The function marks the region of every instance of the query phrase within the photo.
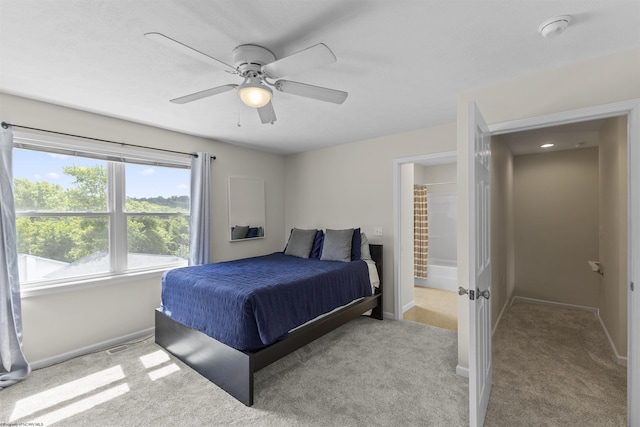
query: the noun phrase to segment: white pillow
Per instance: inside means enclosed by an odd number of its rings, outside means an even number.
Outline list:
[[[363,231],[361,234],[361,259],[364,260],[372,260],[370,252],[369,243],[365,233]]]

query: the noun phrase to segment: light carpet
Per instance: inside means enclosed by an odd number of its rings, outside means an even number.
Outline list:
[[[611,350],[601,326],[593,313],[554,306],[516,302],[506,310],[493,338],[493,386],[484,427],[518,426],[617,427],[626,425],[626,368],[614,362]]]
[[[199,425],[306,426],[468,426],[468,381],[454,373],[457,361],[456,336],[454,332],[412,322],[358,318],[258,372],[255,378],[255,405],[246,407],[162,349],[149,339],[112,354],[102,351],[33,372],[26,380],[0,392],[0,423],[41,422],[45,425],[84,426],[180,426]]]

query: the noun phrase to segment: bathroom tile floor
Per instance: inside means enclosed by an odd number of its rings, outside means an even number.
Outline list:
[[[409,320],[430,325],[449,330],[457,331],[457,303],[458,295],[456,292],[419,286],[414,286],[414,292],[415,306],[405,312],[403,315],[404,320]]]

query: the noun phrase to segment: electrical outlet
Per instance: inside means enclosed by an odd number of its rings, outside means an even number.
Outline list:
[[[383,231],[382,227],[375,227],[374,230],[374,235],[379,236],[383,236]]]

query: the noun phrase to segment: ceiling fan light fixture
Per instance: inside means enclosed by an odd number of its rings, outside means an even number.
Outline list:
[[[226,84],[172,99],[169,101],[176,104],[184,104],[220,94],[235,89],[242,102],[251,108],[255,108],[263,124],[276,122],[276,116],[272,105],[273,87],[280,91],[304,97],[341,105],[348,96],[347,92],[290,81],[279,80],[273,83],[267,79],[275,79],[336,62],[336,57],[326,45],[320,43],[284,57],[277,59],[273,53],[262,46],[247,44],[237,46],[232,52],[233,65],[227,64],[202,52],[157,32],[145,33],[145,37],[182,53],[200,60],[244,79],[242,84]]]
[[[273,94],[271,89],[268,87],[259,83],[251,82],[238,85],[238,94],[242,101],[248,106],[254,108],[260,108],[268,104],[271,100]]]

